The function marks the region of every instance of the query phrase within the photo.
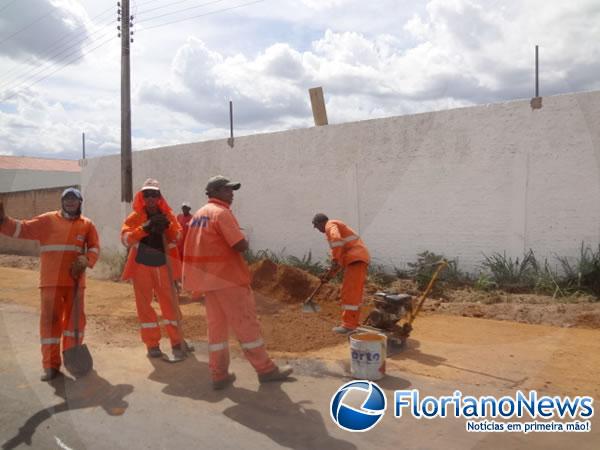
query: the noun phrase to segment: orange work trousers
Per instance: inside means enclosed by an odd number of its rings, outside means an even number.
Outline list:
[[[350,265],[346,266],[341,290],[342,318],[342,326],[351,329],[357,328],[359,324],[360,314],[360,309],[363,298],[363,291],[367,272],[368,264],[360,261],[349,264]]]
[[[256,314],[255,300],[253,292],[249,286],[241,286],[205,292],[205,300],[208,334],[209,366],[213,382],[227,378],[230,359],[228,343],[229,337],[229,328],[231,328],[239,342],[246,358],[254,368],[258,374],[267,373],[275,369],[275,365],[267,354],[261,334],[260,327]]]
[[[159,346],[161,335],[160,327],[156,313],[151,304],[155,294],[157,297],[166,329],[172,346],[179,344],[182,340],[178,329],[177,314],[173,306],[172,291],[167,265],[152,267],[137,263],[132,278],[140,329],[141,338],[148,348]]]
[[[76,324],[72,315],[72,311],[75,288],[67,286],[40,287],[41,298],[40,333],[41,342],[42,364],[43,368],[60,368],[62,362],[60,345],[62,337],[62,345],[63,351],[76,345],[74,329]],[[86,321],[84,310],[84,288],[80,287],[78,291],[79,311],[78,323],[79,327],[79,345],[83,342]]]

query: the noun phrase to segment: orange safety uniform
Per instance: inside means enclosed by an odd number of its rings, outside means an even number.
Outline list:
[[[245,238],[237,221],[226,202],[211,197],[208,203],[194,214],[185,243],[183,271],[183,289],[190,291],[200,291],[204,293],[207,317],[209,361],[209,366],[213,381],[219,381],[228,377],[229,357],[228,339],[230,326],[238,339],[246,357],[258,374],[265,374],[277,368],[265,350],[256,313],[254,294],[250,286],[251,277],[248,267],[241,254],[231,247]]]
[[[0,228],[0,232],[14,238],[38,240],[40,244],[40,285],[41,301],[40,330],[42,361],[43,368],[60,368],[61,362],[60,344],[62,339],[63,351],[77,345],[74,338],[75,318],[71,318],[75,288],[78,287],[79,315],[77,319],[79,327],[79,345],[83,341],[86,320],[84,310],[85,273],[80,276],[78,283],[71,277],[71,265],[79,255],[86,255],[89,268],[94,267],[99,255],[99,240],[97,231],[91,220],[83,216],[72,219],[65,218],[59,210],[43,214],[28,220],[16,220],[6,216]]]
[[[179,214],[177,217],[177,221],[182,228],[181,237],[178,242],[177,246],[179,254],[181,260],[183,260],[183,256],[184,244],[189,228],[189,224],[193,217],[190,213],[190,215]]]
[[[154,294],[157,297],[167,332],[173,347],[181,342],[181,335],[178,328],[177,313],[174,307],[175,299],[172,298],[172,282],[181,278],[181,264],[176,244],[180,236],[180,227],[171,209],[163,197],[158,200],[158,209],[166,216],[170,223],[164,234],[166,238],[168,248],[164,250],[166,259],[164,264],[157,266],[151,266],[136,262],[140,241],[150,235],[142,228],[149,219],[146,210],[142,192],[140,190],[134,198],[133,211],[126,219],[121,230],[121,239],[123,244],[130,249],[122,277],[123,281],[132,279],[140,328],[141,338],[148,348],[159,346],[161,334],[157,316],[151,304]],[[171,279],[168,265],[171,265],[172,275]]]
[[[342,318],[342,326],[353,330],[359,325],[360,311],[360,306],[362,302],[364,285],[370,258],[367,248],[363,242],[353,230],[341,221],[337,220],[328,220],[325,226],[325,234],[330,247],[332,260],[338,263],[345,271],[341,290]]]

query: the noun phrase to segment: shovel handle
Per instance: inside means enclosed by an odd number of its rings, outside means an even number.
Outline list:
[[[407,322],[409,327],[415,319],[419,313],[422,307],[427,296],[432,290],[438,276],[440,272],[448,266],[448,262],[444,260],[437,262],[438,266],[433,274],[425,290],[421,296],[417,304],[417,307],[411,312],[409,320]]]

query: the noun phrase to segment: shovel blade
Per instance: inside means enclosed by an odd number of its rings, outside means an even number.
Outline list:
[[[93,360],[90,352],[87,346],[84,344],[82,345],[77,345],[68,349],[63,352],[64,365],[71,374],[77,378],[85,375],[93,369]]]
[[[305,302],[302,307],[302,311],[306,313],[316,313],[320,311],[321,310],[320,306],[312,302]]]
[[[163,353],[162,357],[164,361],[171,363],[176,363],[181,362],[185,360],[185,356],[179,356],[172,354]]]

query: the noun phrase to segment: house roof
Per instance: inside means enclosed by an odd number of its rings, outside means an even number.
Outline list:
[[[21,157],[0,155],[0,169],[24,170],[45,171],[82,172],[78,161],[74,160],[51,159],[27,157]]]

